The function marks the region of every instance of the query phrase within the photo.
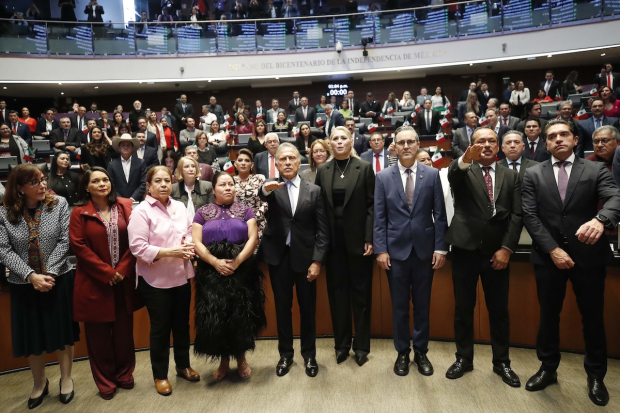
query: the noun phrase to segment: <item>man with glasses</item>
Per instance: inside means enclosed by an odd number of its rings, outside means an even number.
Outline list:
[[[370,149],[361,154],[361,159],[372,164],[375,175],[384,169],[396,162],[397,157],[391,158],[387,149],[385,149],[385,139],[382,133],[378,132],[374,132],[370,137]]]
[[[37,126],[35,132],[35,136],[41,136],[47,139],[49,139],[52,130],[60,128],[60,125],[58,121],[53,118],[55,114],[53,109],[48,109],[45,113],[44,117],[37,122]]]
[[[606,125],[599,128],[593,133],[593,139],[594,153],[584,159],[596,162],[603,162],[609,170],[613,172],[612,164],[620,138],[620,132],[613,126]]]
[[[570,280],[582,315],[583,335],[586,352],[584,361],[590,400],[595,404],[603,406],[609,402],[609,396],[604,381],[607,370],[607,355],[604,316],[606,264],[613,256],[608,240],[604,233],[604,229],[615,229],[620,219],[620,192],[606,166],[600,163],[589,162],[575,156],[573,149],[578,141],[569,123],[562,120],[551,120],[546,128],[546,146],[552,158],[527,170],[523,182],[523,222],[533,241],[530,260],[534,264],[538,299],[540,306],[540,321],[537,342],[537,355],[541,363],[540,370],[527,381],[526,390],[539,391],[558,381],[557,369],[560,362],[560,316],[566,292],[566,283]]]
[[[376,174],[374,201],[373,246],[378,264],[386,271],[392,300],[393,320],[393,341],[398,354],[394,367],[395,374],[401,376],[408,375],[410,360],[410,339],[409,316],[410,296],[414,309],[413,338],[414,362],[422,375],[429,376],[435,371],[428,357],[430,298],[434,270],[444,266],[448,245],[444,240],[448,227],[443,192],[438,170],[415,161],[419,144],[418,136],[412,127],[402,127],[397,130],[395,140],[398,163]],[[373,134],[371,142],[378,138]]]
[[[593,132],[602,126],[609,125],[618,128],[618,117],[608,117],[604,115],[605,105],[602,99],[594,99],[591,105],[592,117],[578,122],[578,140],[576,146],[575,152],[578,156],[583,157],[585,151],[593,151],[593,144],[592,140]]]
[[[275,155],[280,143],[277,133],[270,132],[265,137],[264,145],[267,149],[267,151],[260,152],[255,157],[254,162],[257,174],[261,174],[267,178],[279,178],[279,172],[276,166],[276,162]]]

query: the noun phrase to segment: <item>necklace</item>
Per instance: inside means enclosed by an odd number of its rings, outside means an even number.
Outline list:
[[[351,158],[349,157],[346,165],[345,166],[344,170],[341,170],[339,166],[337,160],[335,163],[341,173],[340,178],[343,179],[345,177],[344,172],[346,172],[346,170],[350,161]]]

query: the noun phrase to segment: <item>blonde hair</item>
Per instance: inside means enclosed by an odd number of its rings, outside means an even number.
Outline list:
[[[175,176],[179,182],[184,181],[182,173],[185,160],[193,162],[195,166],[196,170],[196,176],[200,175],[199,174],[199,165],[197,161],[193,158],[186,156],[184,156],[179,159],[177,166],[175,170]]]
[[[343,132],[346,136],[351,142],[351,146],[349,156],[355,158],[360,159],[359,155],[358,155],[353,146],[353,140],[352,136],[350,132],[346,127],[342,126],[338,126],[338,127],[333,128],[329,138],[330,140],[331,141],[337,132]]]
[[[332,159],[333,157],[332,151],[330,146],[325,140],[321,139],[317,139],[311,144],[310,149],[310,153],[308,154],[310,169],[311,171],[315,171],[317,168],[317,166],[312,156],[313,149],[315,145],[320,144],[326,151],[328,155],[328,156],[325,162],[326,162]]]

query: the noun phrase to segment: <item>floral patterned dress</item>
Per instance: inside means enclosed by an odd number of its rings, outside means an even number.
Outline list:
[[[265,213],[267,212],[268,204],[259,199],[258,192],[267,179],[262,174],[256,174],[254,175],[250,175],[248,179],[242,182],[238,176],[234,176],[234,180],[236,192],[236,200],[242,204],[252,209],[254,213],[257,222],[259,245],[262,238],[262,234],[266,224],[265,217]]]

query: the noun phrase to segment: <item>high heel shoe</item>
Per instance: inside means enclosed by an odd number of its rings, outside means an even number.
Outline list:
[[[59,386],[60,390],[59,399],[63,404],[67,404],[73,400],[74,396],[74,389],[68,394],[63,394],[62,391],[61,381],[59,381]],[[73,379],[71,379],[73,384],[73,388],[74,386]]]
[[[28,407],[29,409],[33,409],[39,406],[42,402],[45,396],[49,395],[49,382],[46,378],[46,384],[44,389],[42,393],[39,397],[32,399],[34,398],[29,398],[28,403]]]

